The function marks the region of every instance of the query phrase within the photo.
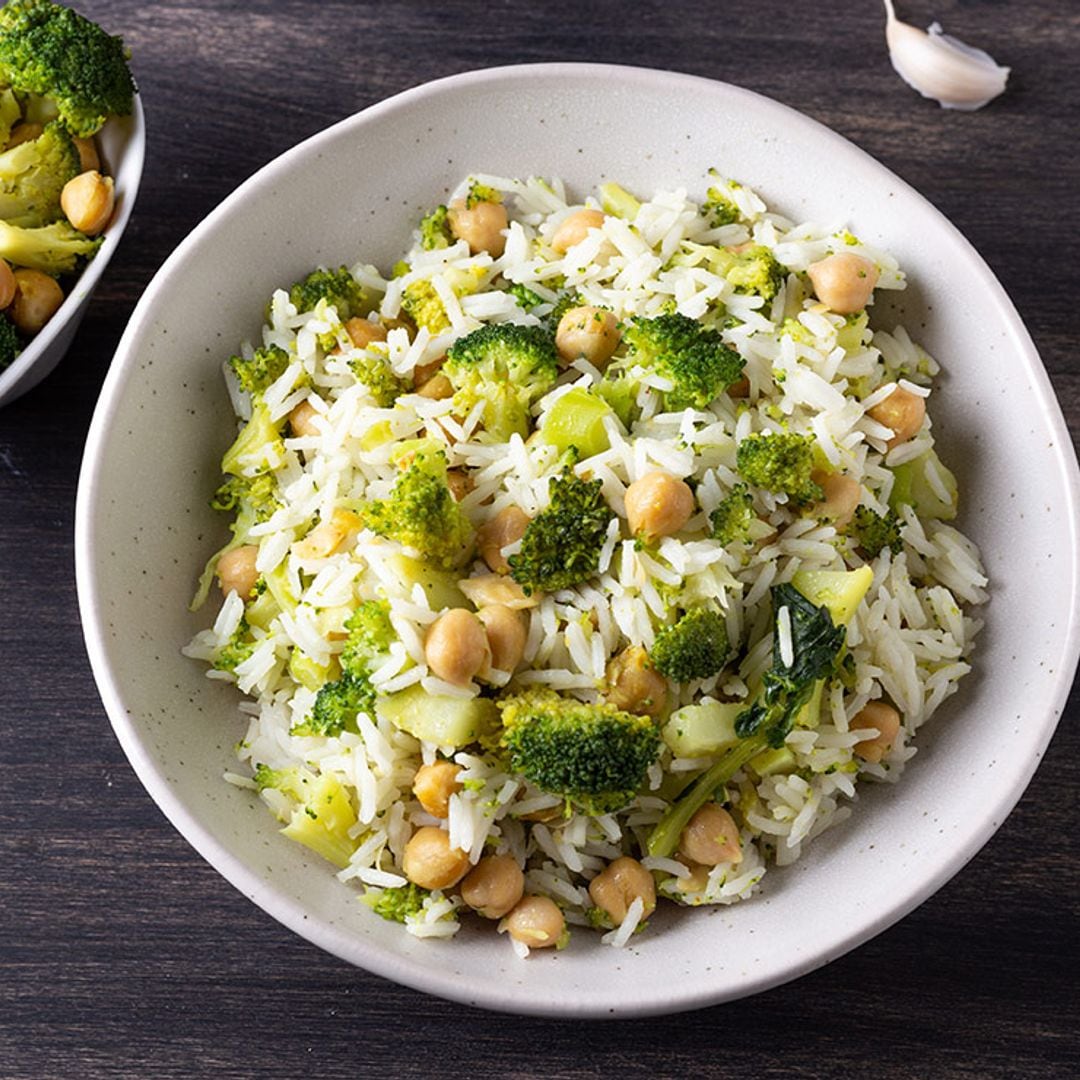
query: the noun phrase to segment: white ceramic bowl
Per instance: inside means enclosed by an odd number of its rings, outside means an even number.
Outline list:
[[[175,252],[146,291],[122,340],[91,428],[78,498],[77,557],[80,606],[95,676],[118,737],[146,788],[178,829],[220,873],[274,917],[320,946],[369,970],[433,993],[497,1009],[580,1016],[669,1012],[745,995],[805,973],[881,931],[933,893],[981,847],[1017,801],[1049,739],[1070,685],[1077,654],[1077,468],[1068,436],[1039,357],[1004,291],[970,245],[919,195],[841,137],[779,104],[728,85],[662,72],[589,65],[545,65],[481,71],[416,88],[332,127],[269,164],[213,212]],[[608,177],[643,192],[681,183],[700,195],[713,164],[755,186],[770,204],[794,218],[847,222],[866,240],[894,252],[911,277],[908,291],[873,309],[878,325],[899,316],[943,364],[934,428],[962,484],[963,526],[981,546],[994,586],[972,676],[920,735],[918,753],[898,787],[868,787],[851,819],[818,839],[798,865],[770,873],[760,897],[727,909],[669,911],[623,952],[604,947],[582,933],[567,952],[519,961],[489,927],[465,929],[452,944],[422,943],[367,911],[326,865],[283,837],[258,800],[220,780],[243,729],[233,688],[206,679],[201,665],[181,658],[179,649],[209,617],[186,612],[197,569],[226,532],[207,504],[233,424],[219,366],[241,339],[256,336],[268,293],[314,266],[364,259],[387,267],[403,249],[419,216],[468,171],[560,175],[580,194]]]
[[[104,171],[115,179],[116,209],[99,250],[70,288],[60,308],[7,369],[0,373],[0,406],[11,402],[34,387],[54,369],[67,351],[85,312],[93,292],[119,243],[132,211],[142,175],[145,151],[145,123],[140,97],[136,94],[132,116],[111,118],[97,136]]]

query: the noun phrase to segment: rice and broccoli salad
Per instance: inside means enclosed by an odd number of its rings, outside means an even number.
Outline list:
[[[474,176],[422,220],[398,265],[322,268],[270,298],[262,340],[229,360],[224,374],[240,425],[212,504],[233,517],[231,541],[205,567],[196,606],[218,578],[224,598],[214,622],[185,650],[246,695],[236,784],[258,794],[289,836],[328,860],[374,910],[419,937],[451,937],[465,917],[492,920],[518,953],[567,942],[571,927],[596,928],[605,944],[623,946],[661,902],[727,905],[756,893],[770,864],[791,864],[815,836],[848,816],[858,780],[895,781],[914,752],[913,736],[965,676],[986,583],[975,546],[955,529],[957,482],[938,456],[926,405],[938,364],[898,326],[869,326],[874,291],[905,288],[896,261],[846,231],[788,222],[745,186],[710,173],[700,203],[683,190],[661,190],[646,201],[612,183],[578,203],[555,181]]]

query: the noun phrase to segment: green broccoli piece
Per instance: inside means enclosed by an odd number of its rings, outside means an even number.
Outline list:
[[[250,635],[250,627],[245,619],[241,619],[236,631],[227,643],[220,648],[213,661],[212,666],[215,670],[228,671],[234,671],[238,665],[249,658],[258,644]]]
[[[374,716],[375,693],[367,676],[345,672],[338,680],[326,683],[319,689],[311,712],[302,722],[290,728],[290,735],[305,735],[336,736],[347,730],[353,732],[357,730],[357,715],[362,712]]]
[[[737,293],[761,296],[766,301],[773,299],[786,280],[787,271],[775,258],[770,250],[763,246],[755,245],[737,254],[725,248],[717,248],[711,251],[713,270],[725,277],[734,287]]]
[[[15,361],[22,349],[22,345],[14,325],[6,314],[0,314],[0,372],[4,371]]]
[[[370,890],[361,899],[377,914],[386,920],[405,923],[408,917],[418,914],[423,908],[424,903],[430,895],[429,891],[411,882],[404,886]]]
[[[752,496],[747,485],[743,483],[737,483],[725,498],[721,500],[710,516],[713,538],[723,545],[746,541],[749,536],[749,530],[755,518]]]
[[[721,182],[711,186],[706,191],[706,199],[701,208],[702,213],[714,228],[738,222],[742,217],[741,212],[729,193],[742,187],[735,181],[723,179],[714,170],[710,170],[710,174]]]
[[[401,474],[388,498],[367,503],[359,509],[359,514],[365,526],[376,533],[413,549],[429,562],[446,569],[460,565],[470,552],[474,535],[472,525],[453,497],[447,482],[447,464],[444,452],[420,450],[414,455],[408,468]]]
[[[482,202],[501,204],[503,196],[495,189],[472,179],[465,201],[466,208],[471,209]]]
[[[444,205],[439,205],[421,220],[419,227],[421,246],[426,250],[444,249],[452,243],[454,238],[450,229],[448,218],[448,208]]]
[[[392,406],[398,397],[410,390],[408,384],[394,373],[389,364],[383,357],[369,353],[351,359],[348,363],[358,382],[366,386],[369,392],[379,407],[386,408]]]
[[[289,299],[299,313],[313,310],[321,299],[334,308],[342,321],[366,314],[372,305],[364,289],[344,265],[335,270],[318,268],[289,288]]]
[[[545,302],[542,297],[522,284],[514,282],[505,291],[514,298],[519,307],[527,312]]]
[[[40,136],[0,153],[0,218],[16,226],[36,228],[51,224],[62,217],[60,197],[65,184],[81,172],[78,152],[70,135],[61,124],[54,122],[47,125]]]
[[[687,682],[711,677],[723,669],[730,653],[730,649],[724,620],[718,613],[707,607],[698,607],[687,612],[672,625],[659,631],[650,654],[651,663],[659,673],[677,682]]]
[[[736,458],[738,470],[748,483],[775,493],[786,494],[791,502],[799,505],[820,500],[823,496],[822,488],[811,478],[816,466],[814,437],[792,433],[750,434],[738,446]]]
[[[597,572],[601,550],[606,539],[609,523],[615,516],[601,493],[601,480],[583,480],[567,467],[560,476],[552,477],[549,485],[550,505],[529,522],[521,542],[520,551],[508,558],[511,576],[529,596],[534,590],[555,591],[573,586]]]
[[[91,137],[110,116],[131,114],[135,87],[127,62],[128,53],[121,39],[105,32],[101,27],[72,10],[46,0],[9,0],[0,11],[0,81],[18,93],[43,95],[54,103],[61,121],[76,136]]]
[[[401,305],[406,314],[420,327],[426,328],[433,334],[441,333],[450,328],[450,322],[443,304],[430,280],[415,280],[405,286],[402,292]]]
[[[876,557],[887,546],[895,555],[904,549],[900,531],[903,524],[892,508],[883,516],[864,506],[858,506],[854,512],[853,519],[848,531],[854,535],[858,546],[871,558]]]
[[[255,351],[250,359],[237,355],[230,358],[229,362],[243,390],[251,394],[261,394],[284,373],[290,362],[289,354],[277,345],[270,345]]]
[[[256,764],[253,778],[259,792],[269,788],[277,790],[303,803],[309,796],[312,777],[306,770],[296,767],[275,770],[264,764]]]
[[[78,231],[65,220],[57,221],[42,227],[18,227],[0,219],[0,256],[13,265],[39,270],[54,276],[74,271],[80,258],[92,259],[105,237],[91,238]]]
[[[671,409],[705,408],[728,386],[740,378],[745,362],[739,354],[724,344],[718,331],[705,328],[693,319],[677,313],[650,318],[635,318],[623,332],[623,340],[630,348],[630,360],[656,372],[673,383],[673,388],[666,395],[666,406]]]
[[[499,744],[509,752],[510,767],[544,791],[562,796],[586,814],[595,815],[618,811],[635,797],[660,749],[660,732],[652,718],[621,711],[609,703],[586,704],[546,689],[528,691],[500,702],[504,731]]]
[[[280,427],[284,421],[273,421],[265,404],[260,402],[254,406],[251,417],[222,458],[221,472],[239,477],[252,472],[267,472],[284,455],[285,449],[280,434]]]
[[[585,300],[576,290],[564,290],[559,295],[551,311],[543,320],[545,326],[551,334],[555,333],[562,318],[568,310],[585,305]]]
[[[381,654],[385,652],[397,637],[389,617],[389,604],[381,599],[362,602],[344,624],[349,634],[339,658],[343,672],[355,675],[365,675],[369,672],[371,662]]]
[[[449,348],[442,372],[454,386],[454,409],[466,416],[479,401],[484,401],[483,421],[485,429],[494,440],[504,442],[515,432],[525,438],[529,433],[530,421],[529,406],[552,386],[558,374],[558,362],[553,337],[541,328],[503,323],[487,325],[459,339]]]

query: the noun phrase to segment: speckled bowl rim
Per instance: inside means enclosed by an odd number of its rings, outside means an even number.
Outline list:
[[[98,687],[117,737],[139,778],[172,824],[218,872],[275,919],[332,954],[399,983],[455,1001],[520,1014],[589,1017],[656,1015],[697,1008],[757,993],[815,970],[893,925],[950,880],[989,840],[1022,795],[1051,737],[1067,697],[1080,650],[1080,623],[1077,598],[1080,472],[1064,420],[1038,353],[1005,291],[970,243],[921,195],[848,140],[797,111],[751,91],[691,75],[616,65],[590,64],[535,64],[484,69],[452,76],[404,91],[312,136],[259,170],[219,205],[172,253],[143,295],[120,342],[90,427],[80,481],[76,514],[76,561],[78,594],[87,648]],[[995,801],[979,819],[967,823],[950,846],[951,858],[917,880],[886,908],[869,911],[861,922],[845,927],[795,961],[763,972],[752,971],[722,987],[657,987],[649,995],[613,1010],[607,1000],[596,1005],[532,999],[527,991],[479,992],[466,979],[405,959],[309,918],[300,906],[282,898],[252,869],[226,851],[211,832],[199,825],[173,793],[126,710],[123,695],[110,670],[105,648],[91,511],[98,492],[104,444],[115,419],[126,357],[150,320],[152,312],[171,275],[203,235],[271,184],[279,166],[316,151],[344,129],[359,128],[372,119],[415,107],[444,92],[514,78],[522,81],[569,77],[677,93],[680,88],[723,87],[725,93],[744,99],[748,108],[775,116],[778,124],[798,124],[925,206],[935,215],[944,234],[963,251],[977,285],[992,297],[1015,348],[1027,363],[1037,400],[1056,439],[1055,456],[1065,479],[1063,516],[1067,516],[1071,555],[1068,567],[1072,591],[1068,622],[1055,663],[1055,684],[1045,715],[1032,718],[1027,758],[1013,762],[1006,782],[999,784]]]

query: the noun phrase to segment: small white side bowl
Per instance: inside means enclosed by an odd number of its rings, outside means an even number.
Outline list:
[[[115,179],[116,209],[99,250],[70,288],[60,308],[7,369],[0,373],[0,407],[14,400],[34,387],[55,368],[66,352],[82,319],[92,295],[118,244],[132,212],[143,170],[145,151],[145,122],[140,98],[136,94],[132,116],[111,118],[96,137],[105,171]]]
[[[416,88],[332,127],[268,165],[214,211],[172,255],[141,299],[110,370],[89,436],[77,507],[76,542],[79,600],[94,673],[118,738],[151,796],[186,838],[234,885],[280,921],[327,950],[388,978],[450,998],[507,1011],[584,1016],[660,1013],[709,1004],[761,990],[820,966],[895,922],[953,876],[1001,824],[1033,773],[1066,698],[1077,659],[1077,465],[1052,389],[1029,337],[1000,285],[970,245],[928,202],[849,142],[790,109],[732,86],[666,72],[588,65],[538,65],[476,72]],[[945,367],[931,410],[943,455],[962,483],[962,526],[981,546],[993,584],[973,673],[918,738],[919,751],[898,786],[866,786],[852,817],[815,841],[799,864],[769,871],[760,896],[729,908],[665,912],[625,950],[612,950],[581,932],[565,952],[519,961],[491,926],[468,924],[452,943],[421,942],[364,908],[324,862],[279,835],[277,824],[256,798],[221,781],[244,729],[235,693],[178,650],[212,615],[186,611],[199,566],[223,540],[226,525],[206,505],[235,426],[219,369],[240,340],[258,334],[267,295],[317,265],[367,260],[388,268],[404,249],[417,219],[468,171],[562,176],[580,197],[608,178],[641,192],[683,185],[701,198],[712,165],[759,189],[771,206],[795,219],[848,224],[864,239],[891,251],[910,275],[910,290],[873,309],[876,326],[900,319]]]

